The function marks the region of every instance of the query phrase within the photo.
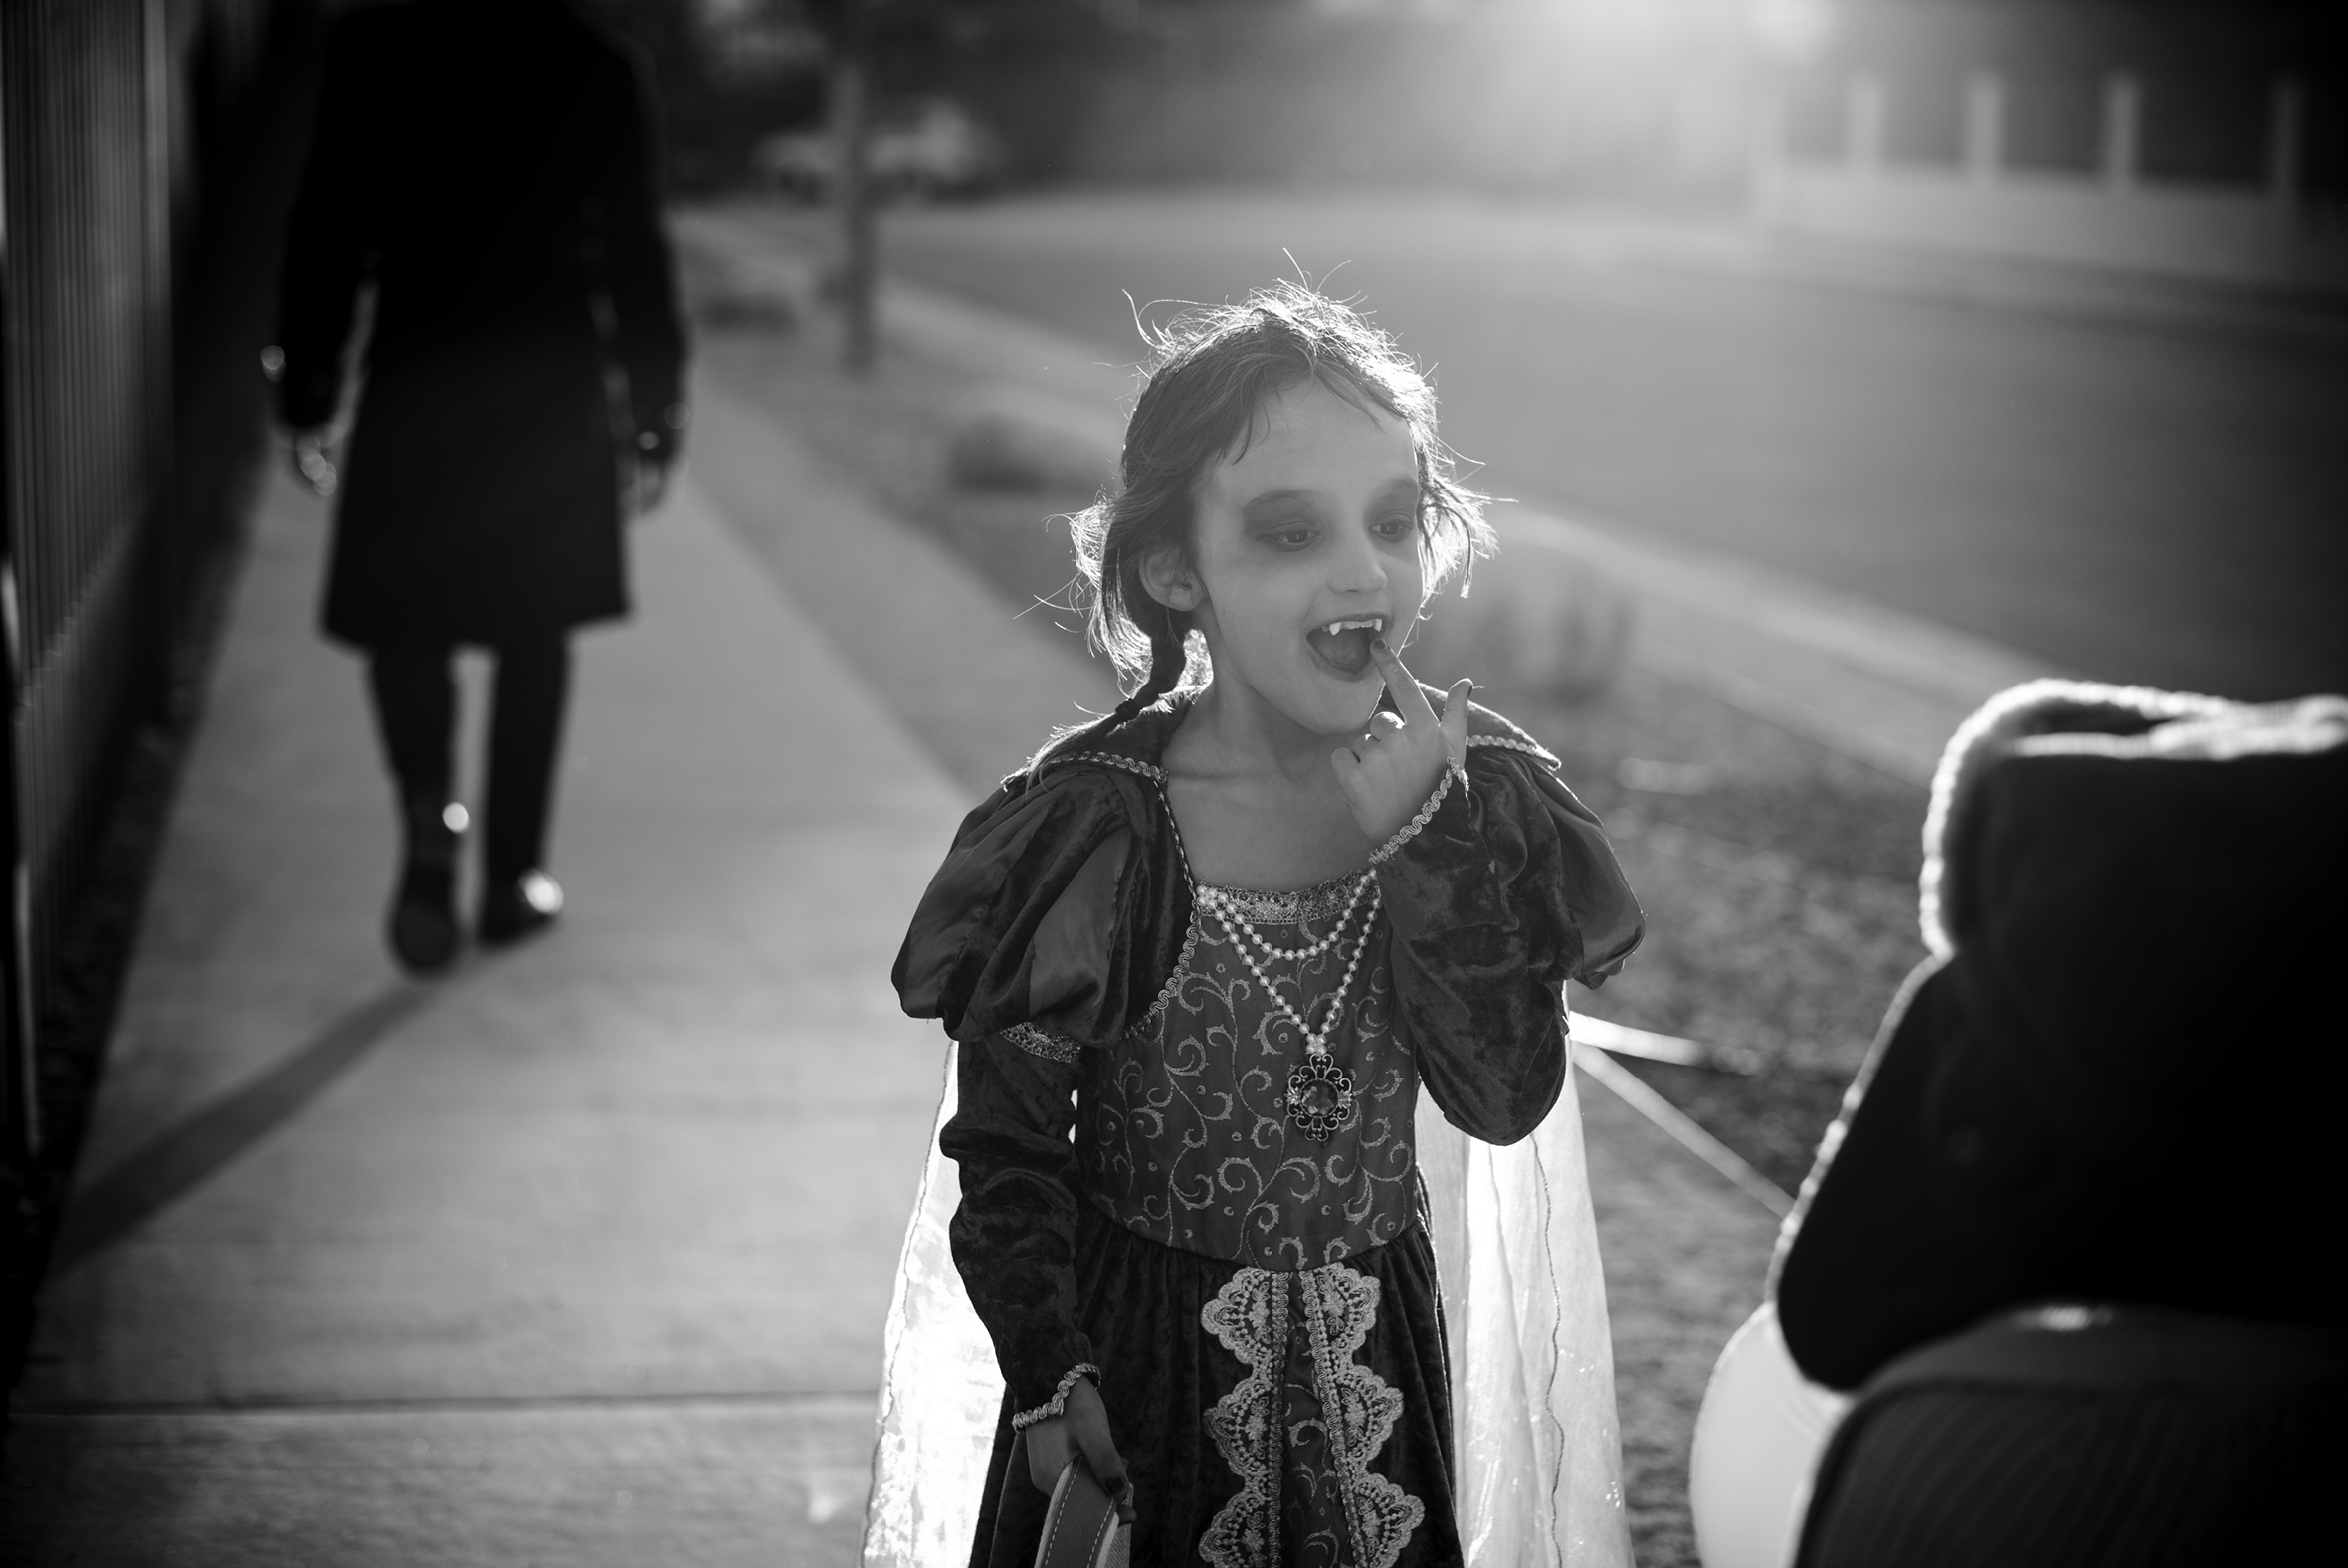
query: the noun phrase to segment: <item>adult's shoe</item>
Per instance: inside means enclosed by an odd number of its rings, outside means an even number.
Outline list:
[[[456,956],[460,942],[455,900],[458,852],[465,817],[462,809],[439,801],[417,800],[404,806],[405,850],[403,865],[387,923],[389,943],[397,960],[412,973],[427,975],[446,969]]]
[[[492,880],[484,890],[477,923],[477,937],[484,945],[500,946],[524,940],[554,923],[563,908],[564,896],[559,884],[542,871],[532,870],[516,878]]]

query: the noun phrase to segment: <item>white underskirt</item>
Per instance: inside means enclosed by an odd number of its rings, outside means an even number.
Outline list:
[[[1450,1125],[1424,1093],[1417,1112],[1418,1161],[1429,1195],[1452,1370],[1459,1524],[1469,1564],[1504,1568],[1630,1568],[1632,1561],[1622,1489],[1611,1342],[1574,1077],[1570,1071],[1558,1104],[1532,1136],[1504,1149],[1473,1140]],[[961,1568],[969,1557],[1003,1393],[990,1342],[969,1303],[950,1256],[946,1229],[959,1200],[959,1181],[932,1133],[928,1163],[904,1243],[887,1321],[882,1391],[862,1561],[866,1568]],[[955,1112],[955,1065],[949,1050],[936,1128]]]

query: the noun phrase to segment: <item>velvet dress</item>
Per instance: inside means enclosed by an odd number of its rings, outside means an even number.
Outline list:
[[[958,1106],[939,1143],[960,1168],[962,1199],[949,1228],[954,1262],[1007,1384],[970,1561],[996,1568],[1032,1563],[1047,1499],[1029,1481],[1019,1433],[1062,1409],[1075,1377],[1096,1382],[1134,1484],[1133,1563],[1377,1568],[1460,1562],[1443,1304],[1412,1142],[1422,1084],[1451,1123],[1501,1145],[1530,1133],[1557,1099],[1567,1068],[1560,995],[1568,976],[1594,984],[1619,968],[1641,936],[1640,914],[1595,819],[1553,778],[1554,759],[1497,715],[1473,709],[1466,780],[1374,874],[1376,897],[1356,897],[1354,877],[1299,890],[1221,889],[1227,908],[1274,948],[1295,952],[1337,936],[1310,958],[1243,957],[1246,937],[1196,897],[1158,762],[1188,703],[1178,696],[998,792],[968,817],[916,914],[895,974],[908,1013],[941,1018],[960,1043]],[[1304,1041],[1265,982],[1318,1027],[1360,943],[1361,955],[1326,1045],[1355,1086],[1352,1107],[1325,1142],[1291,1125],[1282,1100]]]

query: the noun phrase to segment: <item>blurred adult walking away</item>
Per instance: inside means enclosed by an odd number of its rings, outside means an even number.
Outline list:
[[[289,233],[280,294],[280,409],[302,477],[340,500],[322,620],[328,636],[364,650],[382,743],[397,786],[406,850],[388,927],[396,956],[419,972],[446,965],[459,947],[455,874],[468,817],[452,798],[456,648],[482,646],[496,656],[478,940],[510,943],[552,922],[563,897],[543,866],[574,627],[627,614],[623,517],[656,501],[681,439],[683,337],[656,200],[654,111],[644,71],[630,54],[559,0],[403,0],[346,12],[330,29],[314,139]],[[330,457],[346,372],[362,380],[340,484]],[[360,295],[373,288],[372,325],[362,347],[350,343]]]

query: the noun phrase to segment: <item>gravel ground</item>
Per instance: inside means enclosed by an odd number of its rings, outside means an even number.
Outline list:
[[[1560,752],[1571,784],[1604,816],[1650,918],[1649,942],[1628,970],[1598,993],[1576,993],[1573,1006],[1625,1024],[1697,1038],[1751,1071],[1719,1072],[1633,1062],[1632,1069],[1782,1186],[1796,1186],[1900,978],[1921,954],[1912,912],[1924,793],[1737,710],[1700,690],[1634,668],[1596,700],[1564,707],[1495,687],[1486,697]],[[1776,1223],[1757,1206],[1681,1189],[1710,1178],[1658,1147],[1658,1134],[1618,1100],[1586,1087],[1585,1117],[1622,1123],[1612,1138],[1593,1138],[1592,1175],[1613,1315],[1628,1497],[1639,1561],[1653,1568],[1695,1563],[1685,1501],[1685,1451],[1711,1360],[1758,1298]],[[893,354],[865,380],[838,373],[829,325],[764,318],[713,325],[704,315],[703,352],[888,509],[946,543],[1014,603],[1073,627],[1062,603],[1071,573],[1064,516],[1093,498],[1085,492],[988,493],[955,487],[944,458],[964,380]]]
[[[1713,1361],[1727,1338],[1757,1305],[1778,1224],[1763,1209],[1739,1195],[1724,1203],[1717,1180],[1686,1158],[1670,1158],[1661,1134],[1627,1103],[1584,1078],[1581,1095],[1591,1185],[1605,1270],[1623,1457],[1623,1482],[1635,1554],[1643,1568],[1696,1568],[1696,1556],[1687,1500],[1687,1458],[1695,1420]]]
[[[1601,699],[1571,710],[1500,701],[1564,758],[1566,777],[1604,819],[1649,916],[1649,940],[1624,973],[1595,994],[1576,991],[1572,1005],[1617,1022],[1696,1040],[1751,1069],[1744,1075],[1630,1061],[1628,1066],[1783,1188],[1796,1188],[1900,980],[1924,954],[1914,915],[1925,792],[1739,711],[1706,692],[1634,668]],[[1662,777],[1673,790],[1638,787]]]

